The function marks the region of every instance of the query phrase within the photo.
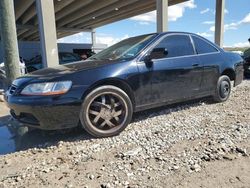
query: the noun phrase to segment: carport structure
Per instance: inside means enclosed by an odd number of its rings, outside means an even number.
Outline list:
[[[188,0],[14,0],[14,4],[11,0],[1,0],[0,5],[8,2],[11,6],[6,6],[2,5],[2,9],[8,9],[6,14],[1,13],[1,21],[2,25],[1,30],[3,43],[5,44],[13,45],[11,41],[8,41],[6,36],[11,36],[10,38],[16,38],[21,41],[40,41],[41,45],[41,52],[45,66],[51,67],[58,64],[57,39],[81,32],[92,32],[92,37],[93,49],[95,46],[95,28],[124,19],[128,18],[155,10],[157,10],[157,32],[168,31],[168,6],[170,6],[187,1]],[[222,47],[223,42],[223,20],[225,0],[216,0],[215,37],[216,43]],[[5,28],[8,23],[14,23],[16,32],[9,33]],[[12,58],[7,58],[6,64],[10,64],[14,62],[7,62]],[[14,47],[10,50],[18,50],[14,43]],[[14,12],[13,16],[11,16],[11,12]]]

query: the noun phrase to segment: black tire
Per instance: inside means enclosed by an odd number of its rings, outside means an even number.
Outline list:
[[[231,92],[231,82],[229,77],[225,75],[222,75],[218,80],[216,89],[215,94],[213,97],[214,101],[217,102],[223,102],[227,100],[228,100],[229,97]]]
[[[133,106],[129,97],[124,91],[117,87],[109,85],[104,85],[106,86],[101,86],[97,88],[92,91],[85,97],[82,107],[80,115],[80,119],[82,127],[90,134],[95,137],[108,137],[115,136],[122,132],[127,126],[130,122],[132,118],[133,110]]]

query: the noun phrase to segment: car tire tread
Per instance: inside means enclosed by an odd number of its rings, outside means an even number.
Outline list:
[[[214,96],[213,94],[213,98],[214,102],[217,102],[218,103],[227,101],[230,96],[231,90],[231,86],[232,88],[230,79],[227,75],[223,75],[221,76],[220,76],[217,82],[216,90]],[[220,88],[223,81],[224,83],[224,81],[228,83],[229,85],[229,93],[226,97],[222,97],[220,93]]]

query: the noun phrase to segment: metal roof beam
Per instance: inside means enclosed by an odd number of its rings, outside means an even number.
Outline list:
[[[36,8],[35,4],[33,5],[25,12],[21,18],[21,23],[24,24],[25,24],[30,20],[36,15]]]
[[[95,1],[89,4],[83,8],[78,10],[71,14],[65,17],[64,19],[57,22],[57,26],[60,27],[61,27],[77,19],[87,15],[91,13],[92,12],[97,11],[97,10],[109,5],[119,0],[102,0],[100,1]]]
[[[38,29],[38,28],[30,30],[29,30],[19,36],[20,41],[21,40],[26,40],[24,39],[30,36],[35,33],[39,34]]]
[[[29,30],[30,29],[18,29],[17,34],[18,38],[20,38],[18,37]]]
[[[140,10],[140,9],[144,9],[150,6],[154,6],[155,8],[155,3],[151,1],[149,1],[145,4],[142,4],[139,0],[139,2],[133,4],[133,6],[129,5],[124,7],[118,11],[109,12],[97,19],[91,20],[82,24],[77,26],[77,27],[82,28],[87,27],[85,26],[90,26],[95,23],[100,22],[103,20],[111,19],[114,18],[114,20],[117,16],[124,15],[124,19],[128,17],[125,15],[132,12],[136,12]]]
[[[15,0],[15,17],[17,21],[23,14],[34,2],[34,0],[25,0],[25,2],[22,0]]]
[[[57,39],[58,39],[68,36],[73,35],[79,33],[77,32],[73,33],[75,32],[71,33],[73,32],[58,32],[57,35]],[[39,41],[40,40],[39,36],[34,36],[31,38],[27,38],[28,42],[29,40],[34,41]]]
[[[111,5],[105,7],[89,14],[74,21],[67,25],[69,27],[73,27],[84,22],[85,22],[94,18],[96,18],[102,15],[115,10],[118,11],[119,11],[120,8],[131,4],[136,2],[140,0],[127,0],[125,1],[119,1]]]
[[[58,39],[68,36],[73,35],[78,33],[67,32],[62,33],[58,34],[57,38],[58,36]]]
[[[81,8],[82,8],[92,2],[94,1],[92,0],[83,0],[85,1],[79,0],[77,0],[74,2],[62,9],[58,12],[56,14],[56,20],[59,20],[65,17]]]
[[[29,40],[31,40],[37,37],[39,37],[38,27],[33,25],[17,25],[17,28],[20,29],[27,29],[25,33],[24,31],[21,35],[20,33],[19,37],[20,39]],[[86,29],[70,28],[63,27],[61,28],[57,28],[57,32],[72,33],[89,32],[93,31],[90,29]]]
[[[54,5],[55,13],[61,10],[65,7],[69,5],[75,1],[73,0],[62,0],[64,1],[60,0],[62,1],[54,0]]]
[[[101,26],[109,24],[122,20],[138,15],[137,13],[141,14],[152,11],[155,9],[155,6],[148,6],[150,7],[145,7],[147,8],[139,10],[136,12],[128,12],[127,14],[123,14],[116,17],[112,19],[106,19],[91,25],[92,28],[102,27]]]
[[[36,8],[35,4],[29,8],[24,14],[21,19],[22,24],[25,24],[30,20],[36,15]],[[55,0],[54,2],[55,6],[55,13],[59,11],[74,1],[75,0],[69,0],[59,1]],[[35,25],[37,25],[38,24],[38,20],[36,19],[35,21]]]
[[[74,28],[60,27],[62,28],[57,28],[57,31],[62,32],[90,32],[93,30],[89,29]],[[28,29],[33,30],[38,28],[38,26],[32,25],[18,25],[17,23],[17,28],[20,29]]]
[[[101,16],[101,17],[97,19],[91,20],[82,24],[76,26],[76,27],[81,28],[95,28],[95,26],[96,24],[101,26],[106,24],[100,24],[101,21],[99,20],[105,20],[102,22],[107,23],[107,22],[110,23],[115,22],[120,20],[130,18],[130,17],[145,13],[156,9],[156,2],[151,0],[149,1],[146,2],[148,3],[142,3],[142,1],[137,2],[133,4],[122,7],[119,11],[116,11],[110,12]],[[176,4],[177,1],[178,3],[188,1],[186,0],[177,0],[175,1],[173,0],[169,2],[169,6],[171,6]],[[152,6],[152,8],[148,9],[147,8],[147,6]],[[145,11],[140,11],[140,9],[146,9]],[[117,20],[115,19],[119,17],[121,19]],[[109,21],[106,20],[111,19],[111,21]]]
[[[39,38],[40,39],[39,33],[33,33],[33,34],[25,38],[25,40],[30,41],[35,40],[33,39]]]

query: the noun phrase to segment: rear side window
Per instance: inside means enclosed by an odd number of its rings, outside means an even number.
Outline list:
[[[202,54],[211,53],[218,52],[218,50],[210,44],[207,42],[203,40],[198,37],[194,36],[192,36],[196,50],[198,54]]]
[[[187,35],[170,35],[163,39],[155,48],[166,48],[168,51],[168,55],[166,56],[167,58],[172,57],[177,57],[189,55],[194,55],[194,50],[189,36]]]

